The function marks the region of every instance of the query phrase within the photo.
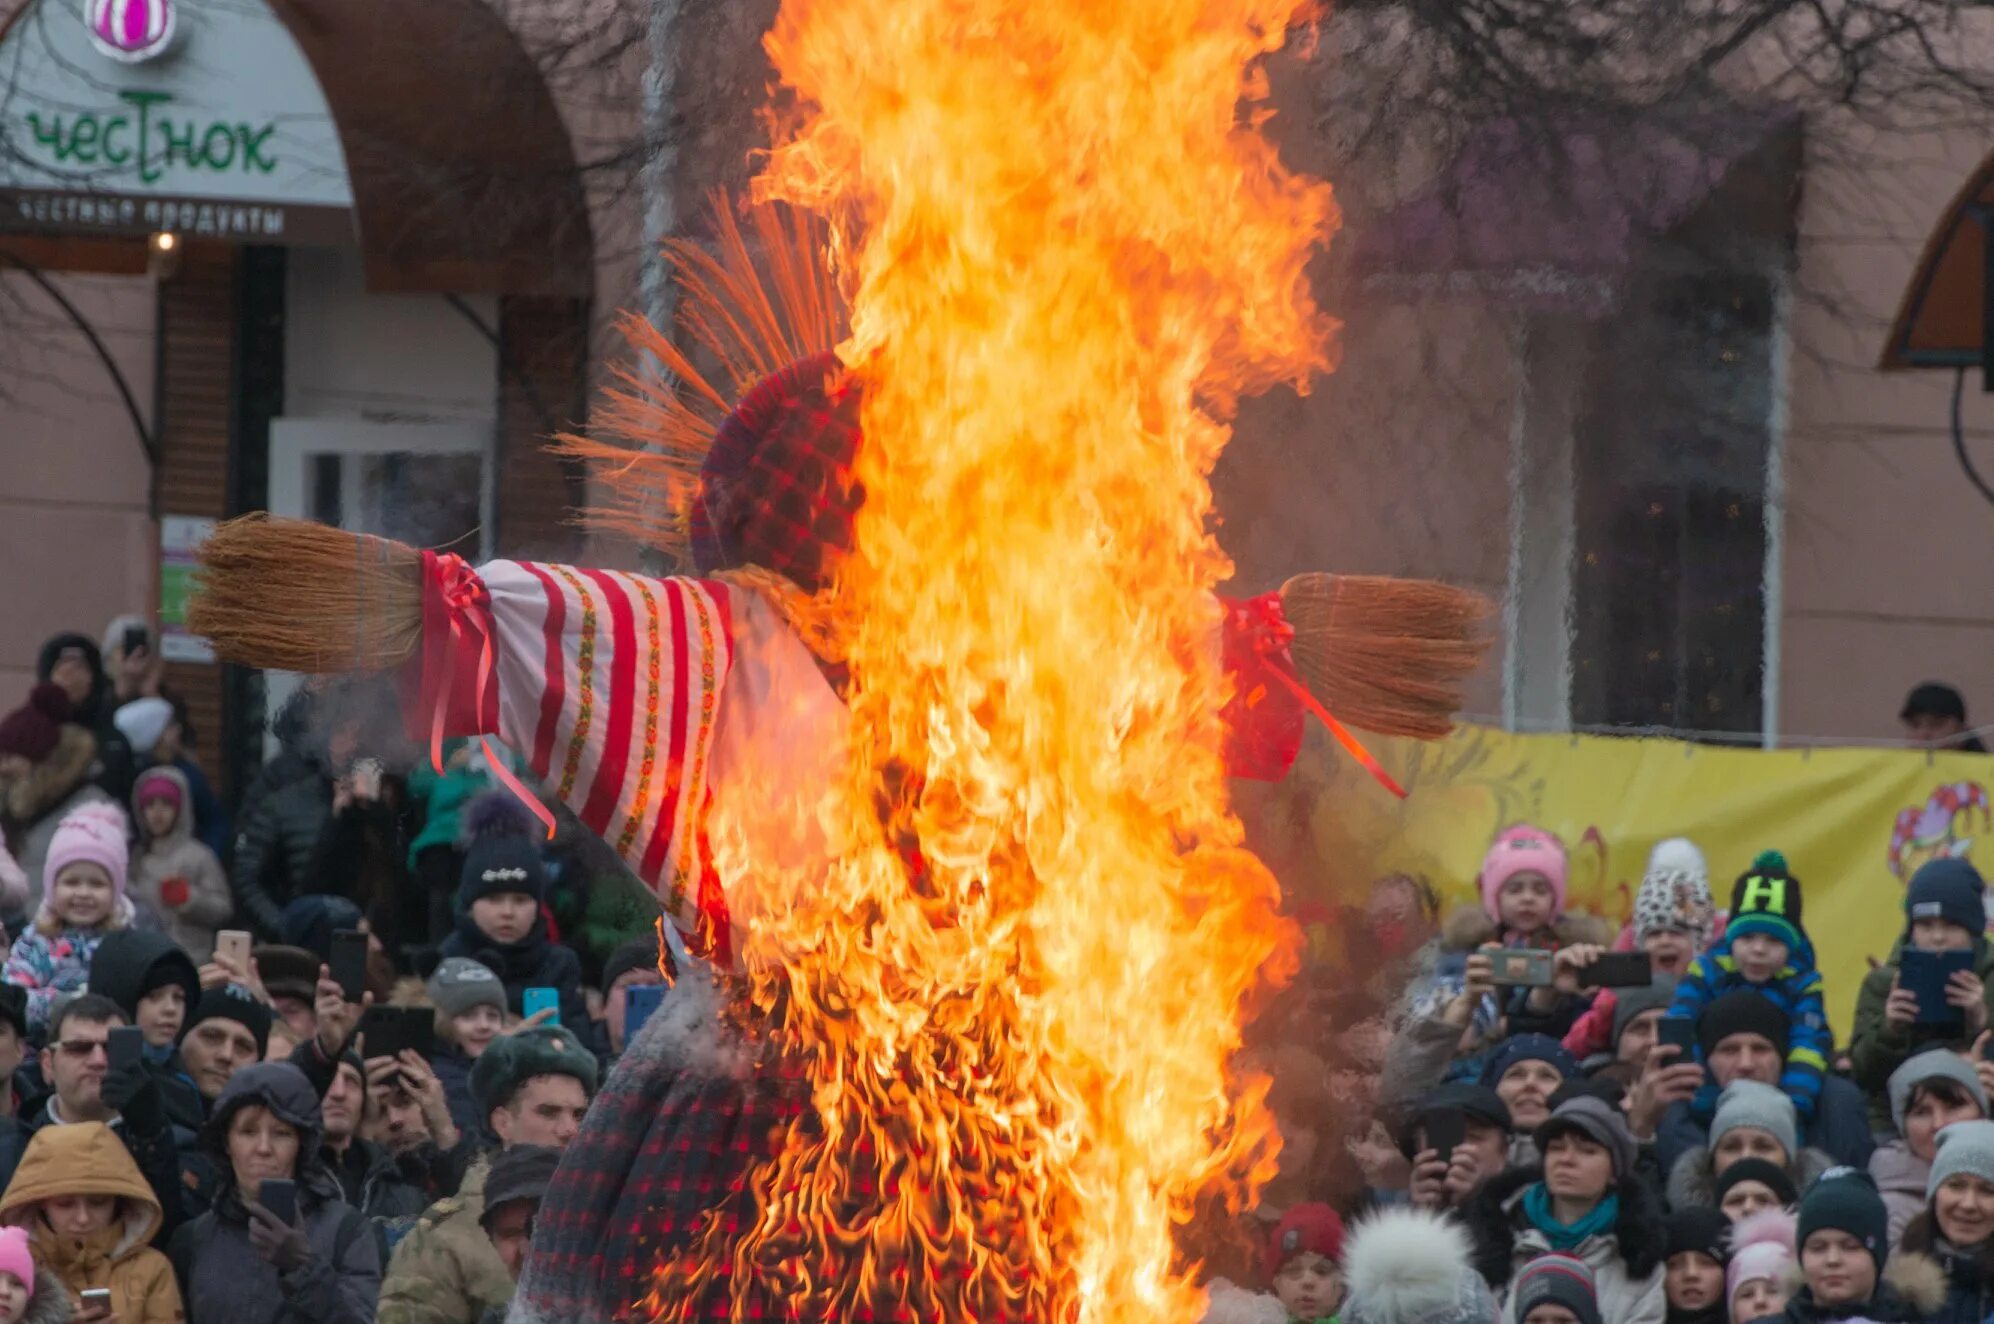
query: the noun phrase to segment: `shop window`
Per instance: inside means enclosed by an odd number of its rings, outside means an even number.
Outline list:
[[[1581,386],[1573,433],[1573,509],[1571,719],[1576,724],[1756,736],[1763,726],[1767,462],[1773,407],[1774,302],[1770,282],[1756,273],[1657,273],[1639,280],[1616,317],[1601,326]]]

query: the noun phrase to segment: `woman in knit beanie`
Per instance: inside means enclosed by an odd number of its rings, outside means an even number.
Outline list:
[[[1931,1169],[1941,1132],[1957,1123],[1988,1119],[1988,1100],[1977,1064],[1952,1051],[1935,1047],[1910,1057],[1889,1077],[1886,1118],[1898,1137],[1878,1145],[1867,1164],[1888,1209],[1891,1243],[1901,1244],[1906,1227],[1927,1208]]]
[[[1687,1149],[1669,1171],[1667,1193],[1669,1207],[1680,1209],[1694,1206],[1717,1207],[1717,1182],[1732,1165],[1745,1159],[1759,1159],[1784,1172],[1790,1189],[1804,1189],[1834,1163],[1825,1153],[1800,1146],[1800,1130],[1793,1103],[1779,1088],[1742,1078],[1722,1090],[1708,1133],[1708,1144]]]
[[[1926,1209],[1904,1230],[1903,1250],[1928,1255],[1946,1272],[1947,1292],[1944,1307],[1931,1318],[1934,1324],[1978,1324],[1994,1312],[1994,1121],[1959,1121],[1941,1131],[1930,1175]]]
[[[1803,1195],[1796,1230],[1802,1283],[1787,1304],[1786,1318],[1794,1324],[1815,1324],[1860,1318],[1883,1324],[1905,1324],[1926,1319],[1943,1306],[1947,1292],[1945,1276],[1933,1260],[1917,1255],[1888,1256],[1887,1212],[1871,1178],[1855,1168],[1832,1168]]]

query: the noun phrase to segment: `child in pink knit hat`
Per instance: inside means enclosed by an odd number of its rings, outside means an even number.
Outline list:
[[[37,1273],[26,1229],[18,1227],[0,1228],[0,1324],[23,1324],[36,1295]],[[68,1311],[62,1313],[66,1319]]]
[[[134,914],[125,893],[128,862],[127,821],[122,809],[107,803],[91,803],[76,809],[60,822],[45,857],[43,900],[32,925],[14,941],[0,978],[27,990],[30,1034],[45,1033],[55,998],[86,990],[91,961],[104,935],[129,925]]]
[[[1549,932],[1565,910],[1568,870],[1565,846],[1553,833],[1525,824],[1510,826],[1498,834],[1484,859],[1478,882],[1484,911],[1497,928],[1499,939],[1505,946],[1553,946]]]

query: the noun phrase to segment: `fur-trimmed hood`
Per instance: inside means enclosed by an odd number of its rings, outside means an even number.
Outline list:
[[[1524,1190],[1544,1180],[1542,1165],[1507,1170],[1486,1182],[1459,1213],[1474,1240],[1476,1269],[1491,1286],[1500,1290],[1511,1278],[1517,1237],[1525,1224],[1520,1205]],[[1663,1266],[1666,1240],[1662,1209],[1640,1177],[1630,1173],[1620,1179],[1613,1191],[1619,1198],[1619,1211],[1611,1233],[1615,1254],[1630,1279],[1644,1279]]]
[[[1709,1146],[1695,1146],[1682,1153],[1668,1173],[1665,1194],[1669,1208],[1677,1210],[1693,1207],[1715,1207],[1717,1202],[1715,1177]],[[1824,1172],[1836,1164],[1831,1157],[1818,1149],[1807,1147],[1785,1168],[1797,1191],[1804,1191]]]
[[[1977,1298],[1994,1298],[1994,1241],[1975,1248],[1959,1250],[1942,1241],[1933,1215],[1928,1206],[1906,1225],[1901,1240],[1900,1258],[1905,1255],[1928,1258],[1938,1265],[1945,1276],[1950,1290],[1970,1294]]]
[[[32,765],[29,772],[7,788],[5,808],[8,817],[21,826],[35,823],[62,805],[89,780],[98,754],[97,740],[89,731],[72,723],[62,723],[56,746],[46,758]]]
[[[1869,1301],[1826,1309],[1816,1304],[1807,1288],[1797,1259],[1787,1270],[1786,1283],[1789,1295],[1787,1319],[1807,1324],[1822,1324],[1826,1321],[1864,1319],[1883,1324],[1910,1324],[1938,1313],[1946,1304],[1948,1285],[1946,1272],[1939,1262],[1926,1254],[1900,1251],[1889,1258],[1879,1279],[1877,1290]]]
[[[1478,904],[1461,906],[1448,914],[1441,925],[1438,941],[1442,951],[1461,953],[1472,952],[1483,944],[1499,940],[1498,926]],[[1582,943],[1605,946],[1613,941],[1615,929],[1608,921],[1582,912],[1568,911],[1553,921],[1552,930],[1559,947]]]
[[[19,1324],[71,1324],[74,1313],[67,1286],[46,1267],[37,1264],[35,1278],[34,1293],[27,1305]]]

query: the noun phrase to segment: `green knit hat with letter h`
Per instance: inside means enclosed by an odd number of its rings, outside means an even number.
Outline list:
[[[1781,852],[1769,850],[1757,856],[1748,870],[1735,881],[1731,897],[1730,918],[1725,936],[1732,940],[1749,933],[1763,933],[1783,941],[1790,950],[1798,951],[1805,943],[1802,921],[1802,897],[1800,880],[1790,870]]]

